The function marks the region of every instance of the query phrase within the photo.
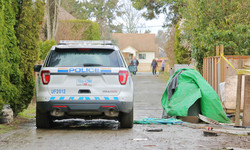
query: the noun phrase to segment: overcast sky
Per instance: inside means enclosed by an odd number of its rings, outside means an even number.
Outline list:
[[[163,14],[159,16],[159,18],[151,20],[147,20],[147,22],[144,18],[145,22],[147,28],[145,29],[148,29],[152,32],[150,33],[154,33],[157,34],[158,30],[162,30],[163,29],[162,27],[164,23],[164,19],[165,21],[164,16]]]
[[[157,18],[151,20],[147,20],[142,17],[140,21],[140,23],[144,26],[139,28],[138,27],[139,32],[144,33],[146,29],[147,30],[150,30],[152,34],[153,33],[157,34],[158,32],[158,30],[163,30],[162,26],[163,26],[165,19],[163,18],[165,18],[163,14],[161,15]],[[131,4],[133,3],[129,0],[119,0],[120,5],[121,4],[124,4],[125,3],[133,5]],[[118,18],[117,18],[118,22],[123,22]],[[141,12],[141,13],[145,11],[146,11],[146,9],[139,12]]]

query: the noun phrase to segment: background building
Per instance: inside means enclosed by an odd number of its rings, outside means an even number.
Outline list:
[[[146,72],[151,70],[150,69],[151,63],[154,58],[158,58],[159,54],[158,50],[158,46],[156,43],[155,34],[147,34],[125,33],[113,33],[112,36],[112,38],[116,43],[119,47],[123,54],[128,64],[133,58],[135,55],[138,60],[140,64],[139,63],[138,71]]]

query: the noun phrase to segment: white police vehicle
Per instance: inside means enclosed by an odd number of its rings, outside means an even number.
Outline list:
[[[131,76],[126,63],[118,47],[113,45],[111,41],[60,41],[60,44],[52,47],[45,60],[43,65],[35,65],[34,70],[39,73],[39,75],[36,86],[36,102],[37,106],[36,111],[36,124],[37,128],[51,128],[54,120],[72,118],[97,119],[110,119],[119,120],[121,128],[133,128],[133,84]]]

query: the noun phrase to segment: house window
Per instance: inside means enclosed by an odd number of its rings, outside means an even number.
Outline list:
[[[146,59],[146,54],[139,54],[139,59]]]

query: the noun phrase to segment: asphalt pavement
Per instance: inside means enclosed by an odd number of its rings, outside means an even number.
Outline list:
[[[197,150],[204,149],[220,149],[228,147],[233,147],[246,149],[250,149],[250,136],[237,136],[229,134],[220,133],[218,136],[206,137],[202,134],[204,129],[193,128],[181,125],[145,125],[135,124],[132,129],[118,129],[118,121],[109,121],[101,120],[87,121],[79,119],[77,120],[69,120],[57,122],[57,127],[50,129],[37,129],[35,126],[35,119],[19,126],[19,128],[8,133],[0,134],[0,150],[79,150],[90,150],[94,149],[101,150],[105,149],[109,150],[113,150],[156,149],[164,150],[187,149]],[[161,118],[162,114],[161,99],[163,93],[166,87],[166,83],[160,78],[149,73],[138,73],[133,77],[135,90],[134,119],[137,120],[144,118]],[[147,129],[158,129],[158,132],[148,132]]]

